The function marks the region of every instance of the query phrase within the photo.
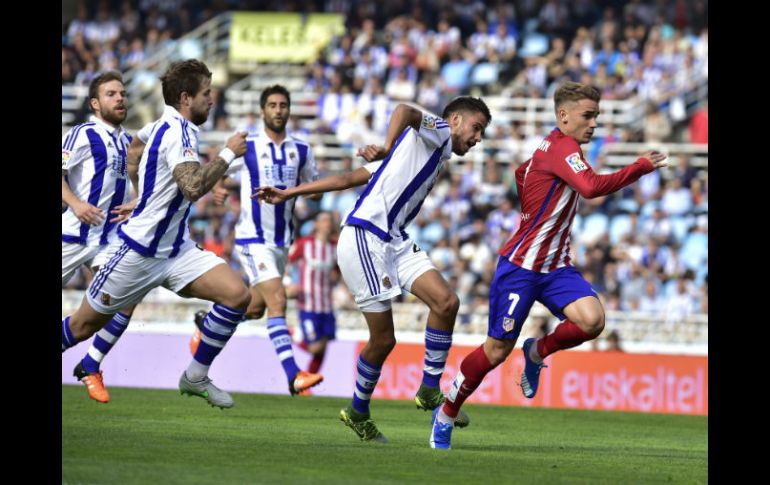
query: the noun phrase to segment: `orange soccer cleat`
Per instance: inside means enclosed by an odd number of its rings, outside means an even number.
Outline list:
[[[191,353],[194,356],[197,350],[201,337],[201,331],[203,326],[203,322],[208,312],[204,310],[200,310],[195,313],[194,318],[194,322],[196,326],[196,330],[191,338],[189,345]]]
[[[295,377],[292,384],[290,384],[290,391],[291,395],[301,394],[305,391],[310,389],[310,388],[319,384],[323,381],[323,375],[311,373],[304,371],[299,371]]]
[[[201,331],[196,328],[190,340],[189,345],[190,351],[193,356],[195,355],[201,339]]]
[[[98,402],[104,403],[108,403],[110,399],[108,391],[104,386],[102,372],[100,371],[96,373],[88,374],[83,368],[82,363],[78,363],[73,372],[74,376],[80,380],[87,388],[90,397]]]

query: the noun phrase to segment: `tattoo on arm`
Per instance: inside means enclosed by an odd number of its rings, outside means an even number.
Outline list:
[[[194,202],[211,190],[214,185],[226,172],[228,165],[222,158],[218,157],[211,162],[203,166],[195,162],[189,162],[181,163],[174,168],[173,172],[173,176],[180,189],[186,198]]]

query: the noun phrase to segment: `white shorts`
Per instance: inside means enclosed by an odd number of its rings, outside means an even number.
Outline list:
[[[284,247],[269,246],[264,244],[251,243],[247,244],[236,244],[235,248],[241,264],[248,277],[250,287],[262,282],[276,278],[283,278],[287,262],[289,249]]]
[[[101,250],[106,249],[107,246],[89,246],[73,243],[62,242],[62,285],[67,283],[81,265],[86,265],[91,268],[94,259]]]
[[[413,283],[418,277],[435,267],[426,254],[410,239],[394,239],[386,243],[370,232],[355,226],[344,226],[340,234],[337,246],[338,264],[345,283],[362,311],[383,311],[388,309],[377,302],[389,303],[390,299],[401,294],[402,289],[410,291]]]
[[[227,264],[224,260],[213,253],[202,249],[195,245],[190,245],[175,257],[168,259],[145,257],[130,248],[118,237],[108,248],[108,261],[102,265],[94,277],[86,293],[89,302],[95,311],[105,314],[112,314],[123,308],[137,304],[149,291],[158,286],[162,286],[177,293],[190,283],[219,264]]]

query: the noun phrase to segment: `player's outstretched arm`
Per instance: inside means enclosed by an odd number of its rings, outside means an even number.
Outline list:
[[[372,172],[362,167],[350,172],[328,177],[312,182],[304,184],[288,189],[278,189],[275,187],[265,186],[257,187],[251,197],[272,204],[277,204],[289,199],[300,195],[319,194],[332,191],[343,190],[351,187],[363,185],[368,182]]]
[[[357,156],[361,156],[369,162],[381,160],[387,157],[396,141],[407,127],[411,127],[418,131],[422,121],[422,112],[407,105],[403,104],[399,104],[392,113],[388,127],[384,146],[372,145],[368,145],[362,148],[357,151]]]
[[[173,176],[179,188],[187,199],[194,202],[211,190],[214,185],[225,173],[233,159],[245,155],[247,145],[245,139],[247,132],[243,131],[237,133],[229,138],[226,144],[226,148],[211,162],[203,166],[196,162],[186,162],[180,163],[173,169]],[[229,161],[221,156],[228,149],[232,152]]]
[[[666,165],[666,155],[655,151],[648,151],[643,154],[633,163],[613,173],[600,175],[595,173],[584,159],[580,156],[579,152],[572,153],[560,160],[558,156],[554,166],[554,172],[571,187],[583,197],[589,199],[608,195],[635,182],[642,176]]]

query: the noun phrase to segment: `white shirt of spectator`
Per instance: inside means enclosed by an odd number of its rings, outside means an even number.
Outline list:
[[[373,175],[352,211],[344,219],[344,225],[354,225],[368,230],[384,241],[389,241],[394,237],[405,237],[404,229],[416,215],[433,186],[445,160],[451,157],[452,150],[449,126],[442,118],[423,113],[423,120],[418,131],[408,126],[395,143],[388,157],[381,161],[364,165]]]

